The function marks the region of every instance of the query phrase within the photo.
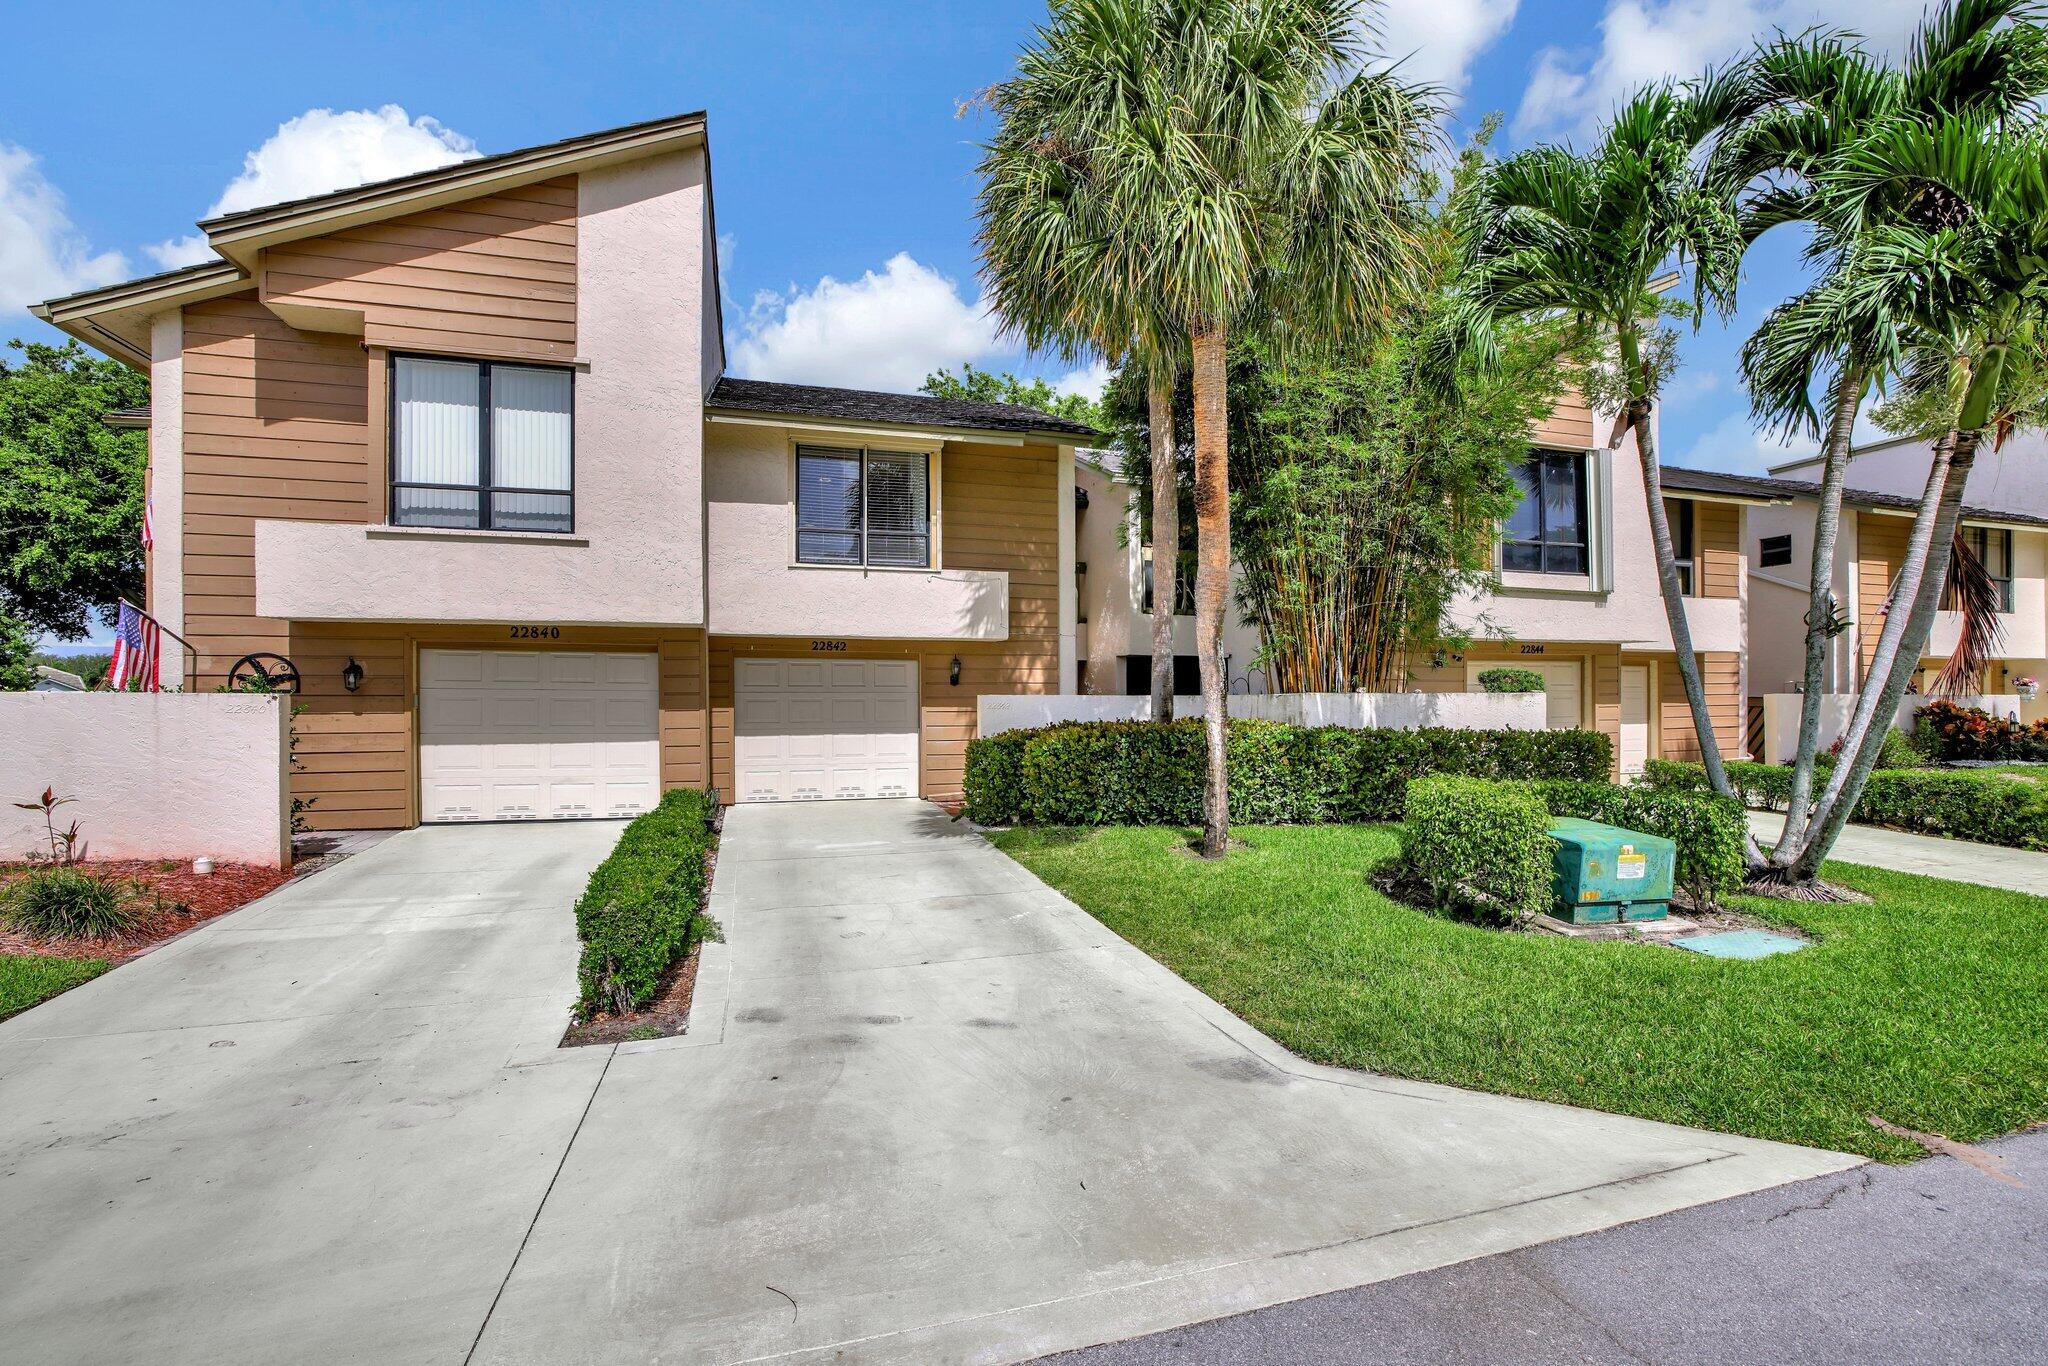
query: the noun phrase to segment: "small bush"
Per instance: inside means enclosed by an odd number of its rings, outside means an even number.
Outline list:
[[[980,825],[1002,825],[1018,820],[1024,811],[1023,762],[1025,746],[1032,732],[1028,730],[1012,730],[968,744],[963,775],[963,815]]]
[[[1555,844],[1545,831],[1550,817],[1536,791],[1527,784],[1451,776],[1417,778],[1407,788],[1401,862],[1404,876],[1425,888],[1438,908],[1462,910],[1489,919],[1518,925],[1550,907]]]
[[[1479,673],[1477,680],[1484,692],[1498,694],[1517,694],[1540,693],[1545,691],[1545,682],[1542,675],[1532,670],[1513,667],[1499,667],[1485,670]]]
[[[2025,723],[1972,707],[1964,707],[1944,698],[1928,702],[1916,716],[1916,726],[1926,725],[1939,746],[1938,758],[1945,760],[2048,760],[2048,720]]]
[[[1716,794],[1586,782],[1550,781],[1533,784],[1550,815],[1576,817],[1671,839],[1677,848],[1674,876],[1677,886],[1699,906],[1710,908],[1739,890],[1747,869],[1744,846],[1745,814],[1739,802]]]
[[[118,936],[134,929],[141,919],[140,900],[136,884],[96,878],[69,865],[34,869],[0,890],[0,917],[20,932],[47,939],[86,939]]]
[[[1791,767],[1733,760],[1724,765],[1730,782],[1744,806],[1757,809],[1784,810],[1790,801]],[[1652,759],[1645,764],[1644,780],[1652,789],[1713,795],[1702,764]]]
[[[1850,818],[1858,822],[2009,847],[2048,849],[2048,785],[1994,773],[1910,769],[1873,771]],[[1791,768],[1747,763],[1728,765],[1731,780],[1747,805],[1782,811],[1788,806]],[[1659,763],[1645,774],[1662,791],[1705,792],[1704,770],[1697,764]]]
[[[1417,730],[1300,727],[1265,721],[1230,721],[1227,733],[1231,819],[1262,824],[1380,821],[1399,819],[1410,779],[1434,772],[1488,778],[1605,779],[1612,754],[1608,738],[1596,732],[1428,728]],[[977,739],[967,747],[966,813],[981,824],[996,824],[1009,819],[1047,824],[1185,825],[1199,822],[1206,753],[1202,721],[1188,718],[1163,725],[1144,721],[1071,723]]]
[[[586,1021],[602,1010],[625,1014],[651,1001],[665,972],[700,940],[706,925],[701,908],[711,836],[706,823],[711,809],[705,792],[679,788],[665,793],[656,809],[631,821],[614,849],[594,871],[574,913],[583,949],[579,964],[578,1018]]]
[[[1887,728],[1881,736],[1874,770],[1912,769],[1924,766],[1929,760],[1908,734],[1895,728]],[[1838,737],[1830,746],[1816,755],[1816,767],[1822,769],[1830,769],[1839,762],[1845,737]]]

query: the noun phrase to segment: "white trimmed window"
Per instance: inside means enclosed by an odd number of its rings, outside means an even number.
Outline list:
[[[929,455],[921,453],[800,445],[796,449],[796,561],[802,564],[896,568],[928,568],[931,564]]]
[[[391,519],[392,525],[541,532],[573,531],[573,373],[563,368],[409,356],[393,358],[391,374]]]

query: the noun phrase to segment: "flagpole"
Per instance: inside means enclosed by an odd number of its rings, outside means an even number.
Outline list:
[[[152,614],[121,596],[117,601],[117,605],[124,605],[155,624],[160,633],[178,642],[191,657],[192,678],[196,684],[196,668],[197,654],[196,649],[185,638],[171,630]],[[181,691],[185,676],[185,669],[181,667]]]

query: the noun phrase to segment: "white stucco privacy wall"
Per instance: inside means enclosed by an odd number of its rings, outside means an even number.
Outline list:
[[[63,826],[77,819],[89,858],[212,858],[275,867],[287,866],[290,858],[289,717],[286,697],[205,693],[0,693],[0,859],[14,859],[47,846],[42,816],[11,804],[36,798],[46,787],[76,800],[59,811]]]
[[[1434,727],[1477,729],[1544,729],[1546,713],[1544,694],[1429,693],[1234,694],[1227,702],[1231,718],[1270,720],[1300,725],[1403,729]],[[978,698],[978,734],[982,736],[1070,721],[1139,720],[1150,717],[1151,701],[1146,696],[985,694]],[[1205,710],[1201,696],[1175,697],[1175,717],[1199,717]]]

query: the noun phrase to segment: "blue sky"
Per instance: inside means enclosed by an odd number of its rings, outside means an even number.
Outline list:
[[[975,361],[1087,387],[1100,377],[1007,351],[978,307],[972,220],[975,144],[987,125],[958,107],[1008,72],[1043,3],[809,3],[610,5],[577,11],[530,4],[278,7],[262,23],[196,21],[192,9],[162,6],[30,7],[10,19],[13,56],[0,95],[0,326],[6,336],[48,336],[21,308],[31,299],[140,274],[192,257],[191,223],[214,208],[237,208],[683,110],[709,109],[733,370],[770,378],[909,388],[933,365]],[[1495,109],[1509,117],[1506,146],[1585,135],[1635,82],[1728,56],[1766,28],[1853,21],[1890,48],[1920,7],[1905,0],[1398,0],[1384,13],[1385,47],[1456,94],[1455,132]],[[1783,452],[1751,431],[1733,357],[1756,319],[1800,279],[1792,244],[1767,241],[1750,261],[1738,320],[1689,337],[1662,416],[1667,460],[1754,471]]]

